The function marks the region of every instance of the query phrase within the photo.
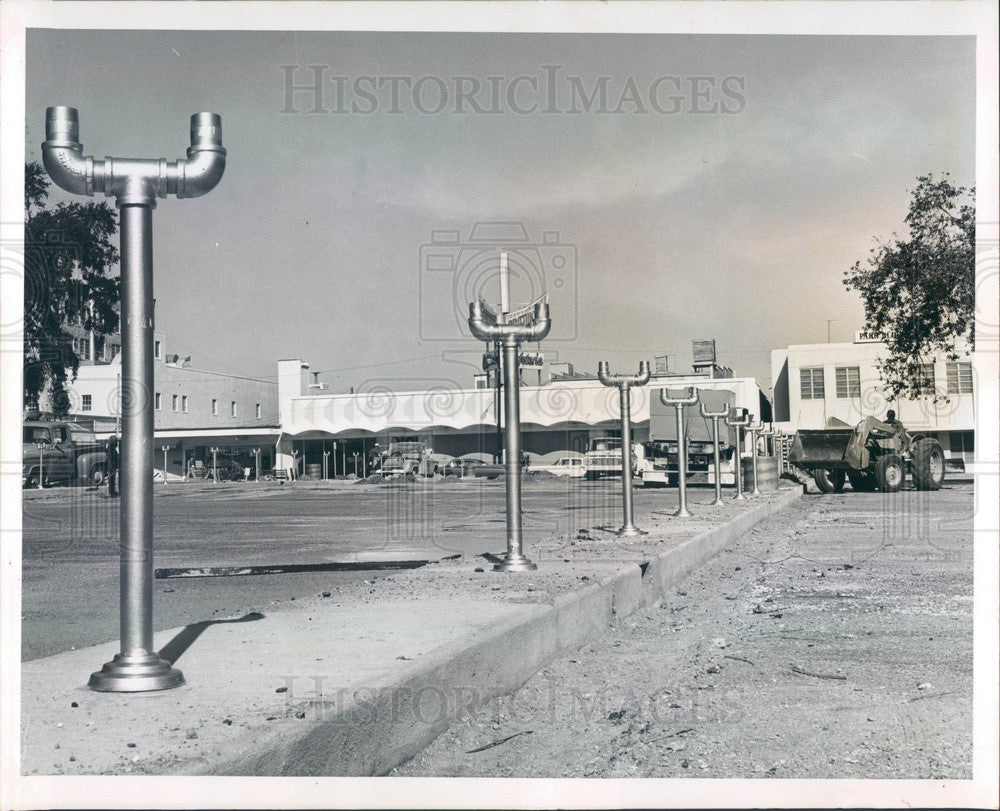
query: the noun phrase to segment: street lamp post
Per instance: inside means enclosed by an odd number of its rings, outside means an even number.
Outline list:
[[[598,378],[603,385],[619,388],[622,449],[623,515],[623,524],[616,534],[620,536],[634,536],[647,534],[633,524],[633,505],[631,429],[630,387],[645,385],[651,379],[648,361],[640,361],[638,375],[610,375],[608,362],[600,361],[598,367]]]
[[[708,419],[712,419],[713,429],[714,476],[715,482],[715,498],[710,506],[719,506],[723,504],[721,492],[721,461],[720,452],[719,419],[724,418],[728,415],[728,410],[724,410],[720,412],[711,412],[707,410],[704,403],[700,403],[700,412],[702,417]]]
[[[751,421],[751,416],[744,410],[742,416],[735,418],[730,415],[725,418],[725,425],[736,428],[735,459],[735,475],[736,493],[733,500],[745,500],[746,496],[743,493],[742,460],[742,431]]]
[[[692,513],[687,509],[686,498],[687,452],[687,445],[685,431],[684,406],[698,403],[698,393],[696,389],[688,387],[689,394],[682,398],[670,398],[667,389],[661,389],[659,395],[661,403],[674,406],[676,411],[676,420],[678,443],[678,484],[679,506],[674,515],[678,517],[690,517]]]
[[[207,111],[191,116],[191,145],[184,160],[106,158],[102,161],[83,155],[76,109],[57,105],[46,110],[46,140],[42,145],[43,163],[54,184],[69,192],[92,197],[97,191],[115,199],[119,213],[121,248],[122,411],[120,653],[90,678],[89,687],[102,691],[133,692],[171,688],[184,683],[183,675],[154,651],[152,633],[153,410],[153,279],[152,212],[157,199],[173,195],[182,198],[202,196],[215,187],[224,173],[226,154],[221,137],[221,118]]]
[[[533,570],[538,567],[523,554],[521,500],[521,445],[519,403],[519,346],[522,341],[541,341],[548,333],[551,325],[548,303],[536,302],[532,316],[525,319],[525,323],[499,323],[495,314],[488,310],[481,301],[470,303],[469,327],[473,337],[486,342],[497,341],[501,343],[503,356],[502,363],[504,403],[504,451],[505,455],[507,552],[503,560],[494,566],[494,571],[520,571]]]

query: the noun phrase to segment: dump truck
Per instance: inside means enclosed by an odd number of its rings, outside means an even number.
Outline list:
[[[889,423],[867,416],[854,427],[832,417],[823,429],[797,431],[789,451],[789,462],[812,477],[819,490],[824,493],[841,492],[846,480],[858,492],[895,492],[902,488],[909,473],[917,490],[939,490],[945,478],[945,457],[940,443],[934,438],[910,433],[898,422]]]

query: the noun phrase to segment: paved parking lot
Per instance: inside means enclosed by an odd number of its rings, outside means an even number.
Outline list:
[[[196,567],[328,562],[359,554],[381,559],[501,553],[505,550],[504,487],[502,481],[440,479],[429,482],[376,485],[349,482],[243,483],[196,483],[156,485],[154,505],[154,561],[156,567]],[[114,639],[118,637],[118,501],[80,487],[27,492],[24,505],[22,658],[26,660]],[[154,587],[154,631],[287,603],[345,582],[385,576],[378,572],[339,572],[194,579],[156,580]],[[541,476],[527,478],[524,488],[524,533],[529,553],[532,539],[572,536],[580,526],[621,524],[619,481],[589,482]],[[636,490],[636,514],[675,509],[676,490]],[[712,497],[710,488],[691,491],[693,506]]]

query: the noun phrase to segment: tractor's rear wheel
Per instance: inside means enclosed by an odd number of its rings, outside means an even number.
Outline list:
[[[916,489],[936,491],[940,489],[945,477],[945,461],[943,451],[938,441],[932,438],[923,438],[911,445],[912,467],[912,474]]]
[[[905,480],[906,467],[902,458],[895,454],[889,454],[879,458],[876,463],[875,471],[878,488],[883,492],[896,492],[900,490]]]
[[[846,475],[854,491],[859,492],[873,492],[876,488],[876,481],[874,477],[860,471],[848,471]]]
[[[819,468],[813,472],[813,478],[818,488],[822,493],[842,492],[844,487],[846,477],[844,470],[831,470]]]

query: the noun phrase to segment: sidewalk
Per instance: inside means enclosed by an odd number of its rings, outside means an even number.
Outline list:
[[[755,525],[801,495],[801,488],[784,485],[780,492],[715,507],[693,500],[694,519],[675,519],[676,493],[665,493],[661,510],[636,515],[637,523],[651,534],[622,540],[582,521],[576,537],[546,537],[526,550],[540,570],[513,575],[492,572],[490,561],[465,556],[373,581],[353,583],[277,610],[197,623],[155,635],[156,647],[183,671],[188,682],[181,688],[157,693],[122,695],[96,693],[85,688],[87,677],[117,652],[117,644],[107,644],[27,662],[22,667],[22,773],[31,774],[383,775],[427,746],[459,711],[514,689],[554,658],[602,635],[612,623],[672,591],[679,579]]]

